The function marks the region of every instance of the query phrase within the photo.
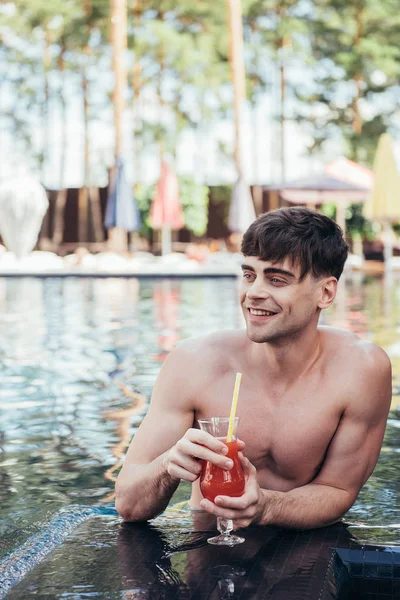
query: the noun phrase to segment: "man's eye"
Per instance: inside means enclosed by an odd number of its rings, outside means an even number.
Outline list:
[[[285,283],[284,281],[278,278],[274,277],[275,278],[271,278],[271,282],[281,284]]]
[[[255,276],[253,274],[244,272],[243,274],[243,278],[247,279],[251,279]]]

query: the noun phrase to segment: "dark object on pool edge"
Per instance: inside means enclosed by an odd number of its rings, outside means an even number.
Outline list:
[[[327,575],[325,590],[321,600],[385,600],[396,599],[400,598],[400,547],[386,548],[370,546],[365,546],[361,549],[336,548],[332,556]]]

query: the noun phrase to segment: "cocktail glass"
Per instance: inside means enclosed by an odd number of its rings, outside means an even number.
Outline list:
[[[202,493],[205,498],[213,502],[218,495],[223,495],[231,497],[239,497],[244,493],[245,487],[245,478],[238,454],[237,437],[237,431],[239,423],[239,417],[235,417],[234,421],[232,441],[226,442],[229,428],[229,417],[211,417],[211,418],[199,420],[200,429],[223,441],[228,446],[228,454],[225,456],[233,461],[233,468],[230,470],[226,470],[215,465],[207,461],[203,461],[203,468],[200,481],[200,488]],[[234,523],[232,519],[226,519],[219,517],[217,519],[217,528],[221,535],[206,540],[211,544],[233,546],[246,541],[242,537],[232,534]]]

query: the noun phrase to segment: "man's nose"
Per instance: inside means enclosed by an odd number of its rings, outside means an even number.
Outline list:
[[[251,299],[254,298],[265,298],[269,296],[269,294],[263,281],[261,280],[256,279],[247,291],[247,297]]]

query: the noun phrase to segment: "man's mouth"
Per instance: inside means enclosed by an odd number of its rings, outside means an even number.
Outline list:
[[[254,316],[267,317],[275,316],[277,313],[270,311],[260,309],[248,308],[250,314]]]

